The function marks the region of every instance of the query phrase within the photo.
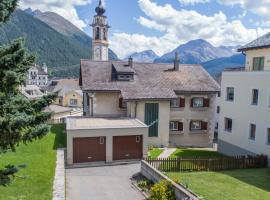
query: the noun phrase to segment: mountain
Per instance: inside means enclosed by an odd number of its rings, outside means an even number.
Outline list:
[[[201,64],[211,75],[215,77],[217,76],[226,68],[242,67],[245,66],[245,56],[242,54],[237,54],[230,57],[225,57],[212,60],[207,62],[201,63]]]
[[[126,57],[125,60],[126,60],[130,57],[132,57],[134,61],[138,62],[142,62],[153,63],[156,58],[157,60],[158,56],[154,51],[150,50],[145,50],[147,51],[138,52],[131,54],[132,55]]]
[[[154,60],[156,61],[153,62],[160,63],[170,63],[174,61],[175,56],[175,52],[179,52],[180,58],[181,63],[190,64],[198,64],[204,62],[223,57],[229,57],[235,54],[230,48],[219,47],[215,47],[208,42],[204,40],[200,39],[196,39],[198,40],[193,40],[188,42],[185,44],[181,45],[171,52],[168,53]]]
[[[0,45],[7,43],[16,38],[21,37],[25,38],[26,46],[29,52],[37,53],[37,63],[39,64],[46,63],[49,67],[50,75],[63,77],[70,76],[79,76],[79,65],[80,59],[91,57],[91,38],[77,28],[66,20],[58,15],[50,13],[45,13],[44,15],[39,11],[35,11],[35,14],[28,13],[21,10],[16,10],[13,14],[11,18],[7,23],[0,27]],[[110,50],[110,59],[117,59],[117,56]],[[53,16],[50,19],[55,21],[48,23],[43,22],[51,16]],[[58,22],[60,28],[53,27],[51,23],[54,23],[56,27]]]

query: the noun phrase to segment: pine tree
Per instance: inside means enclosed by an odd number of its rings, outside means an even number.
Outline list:
[[[15,151],[17,146],[22,143],[27,143],[43,137],[49,132],[50,128],[46,123],[46,122],[51,116],[50,112],[49,114],[41,111],[52,102],[56,95],[54,93],[38,99],[30,100],[23,96],[20,91],[20,86],[24,84],[26,77],[26,75],[30,67],[35,61],[35,55],[29,55],[24,48],[24,39],[18,39],[6,45],[0,46],[0,154],[9,151]],[[1,0],[0,5],[0,25],[7,21],[12,12],[15,10],[17,4],[17,0]],[[20,168],[9,164],[5,169],[0,170],[0,185],[8,185],[18,170]]]

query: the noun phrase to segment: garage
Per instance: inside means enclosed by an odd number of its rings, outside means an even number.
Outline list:
[[[115,161],[127,162],[136,159],[142,159],[143,157],[147,157],[148,148],[147,143],[148,126],[139,120],[132,118],[97,118],[75,117],[67,118],[66,133],[67,131],[67,165],[91,164],[95,165],[114,162]]]
[[[113,139],[113,160],[117,160],[134,159],[141,159],[143,155],[142,150],[143,139],[142,135],[138,135],[136,136],[114,136]]]
[[[94,162],[102,161],[106,161],[106,137],[92,137],[90,138],[74,138],[73,141],[73,157],[74,163]]]

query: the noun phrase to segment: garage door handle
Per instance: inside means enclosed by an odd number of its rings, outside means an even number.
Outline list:
[[[88,157],[88,159],[92,159],[92,157]]]

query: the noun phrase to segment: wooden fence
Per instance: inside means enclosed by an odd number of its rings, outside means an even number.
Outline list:
[[[257,156],[242,156],[230,157],[208,158],[201,158],[197,157],[187,158],[166,158],[156,159],[146,158],[145,160],[152,166],[157,169],[161,171],[170,172],[174,172],[197,171],[214,171],[234,169],[260,168],[264,168],[268,166],[268,160],[267,156],[261,155]]]

